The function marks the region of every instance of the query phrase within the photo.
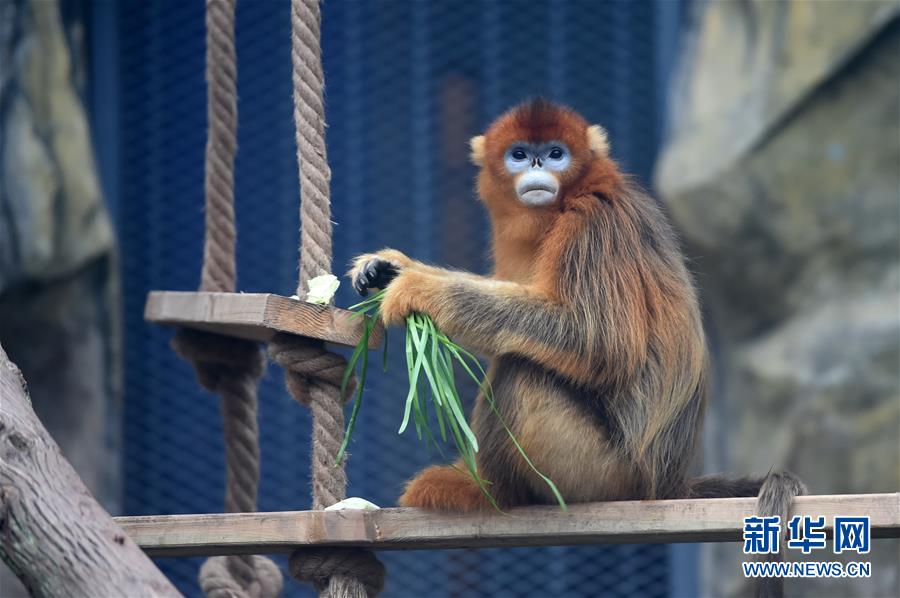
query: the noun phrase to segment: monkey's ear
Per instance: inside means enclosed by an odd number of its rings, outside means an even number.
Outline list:
[[[587,128],[588,143],[590,148],[596,155],[604,157],[608,156],[610,148],[607,133],[600,125],[594,125]]]
[[[472,138],[469,143],[471,151],[470,158],[475,165],[479,166],[483,166],[484,160],[484,153],[485,139],[483,135],[479,135]]]

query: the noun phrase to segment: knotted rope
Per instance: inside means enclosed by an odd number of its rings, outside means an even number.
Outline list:
[[[226,474],[225,512],[255,512],[259,477],[259,458],[257,408],[257,383],[265,368],[264,356],[256,343],[195,330],[181,329],[171,343],[177,354],[194,366],[198,380],[203,387],[219,396],[225,444]],[[270,559],[260,556],[238,555],[213,557],[207,560],[200,570],[199,580],[204,593],[210,598],[274,598],[281,593],[283,581],[279,568]]]
[[[266,598],[280,596],[283,585],[283,579],[281,571],[275,563],[266,557],[257,555],[237,557],[218,556],[207,559],[201,567],[199,578],[202,591],[209,598],[241,598],[245,596],[252,598]]]
[[[237,147],[237,69],[234,41],[235,0],[206,0],[206,76],[208,84],[208,136],[205,160],[205,236],[200,291],[234,292],[236,288],[234,190],[234,159]],[[259,458],[257,408],[257,385],[266,364],[257,343],[204,332],[183,329],[176,334],[172,344],[178,354],[193,365],[200,384],[220,397],[226,458],[226,477],[225,512],[255,512],[259,477]],[[273,562],[263,556],[245,556],[211,557],[201,568],[198,581],[209,598],[274,598],[280,594],[283,583],[281,572]]]
[[[253,512],[256,506],[256,496],[259,474],[259,459],[256,388],[258,379],[265,370],[263,356],[256,343],[239,339],[226,338],[216,334],[186,329],[178,332],[172,343],[176,353],[194,366],[198,380],[203,387],[219,396],[225,440],[227,483],[225,497],[225,511],[230,512]]]
[[[352,395],[355,382],[350,383],[343,398],[339,392],[346,361],[342,356],[327,350],[322,341],[278,333],[270,342],[268,351],[272,359],[286,370],[286,385],[293,398],[310,409],[313,417],[313,430],[311,468],[313,509],[321,509],[346,498],[347,479],[344,467],[335,461],[342,440],[344,424],[343,405],[346,398]],[[322,596],[333,598],[364,598],[378,594],[384,586],[385,568],[371,551],[359,549],[329,548],[305,548],[295,550],[290,559],[289,569],[296,579],[312,583]]]
[[[291,6],[294,113],[301,198],[301,239],[298,296],[305,296],[303,284],[311,278],[331,271],[332,257],[330,207],[330,171],[327,161],[324,135],[325,121],[323,96],[324,78],[321,60],[320,31],[321,16],[319,0],[292,0]],[[286,385],[294,399],[310,408],[313,418],[312,464],[311,468],[313,508],[320,509],[345,499],[347,482],[343,464],[335,463],[344,429],[343,401],[340,392],[340,382],[346,363],[342,356],[327,351],[323,342],[278,334],[269,344],[270,357],[286,369]],[[297,579],[312,582],[321,595],[330,598],[363,598],[376,595],[383,587],[385,570],[373,553],[359,549],[299,549],[291,555],[290,570]]]
[[[361,583],[369,596],[375,596],[384,588],[385,568],[372,552],[360,549],[326,548],[296,550],[291,556],[289,562],[289,570],[295,578],[311,581],[319,592],[323,592],[330,579],[333,588],[336,583],[344,585],[348,578]],[[339,587],[343,595],[352,595],[351,588]],[[339,576],[340,580],[336,581],[334,576]]]
[[[311,410],[313,419],[311,478],[313,489],[312,509],[323,509],[345,498],[347,480],[344,468],[336,465],[335,459],[342,441],[344,424],[343,401],[340,395],[340,385],[346,362],[341,355],[328,351],[321,341],[283,334],[279,334],[270,342],[269,353],[272,359],[286,370],[286,385],[293,398]]]

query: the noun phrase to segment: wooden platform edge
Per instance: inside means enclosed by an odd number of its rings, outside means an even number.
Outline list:
[[[565,513],[554,507],[524,507],[501,513],[460,514],[427,512],[416,509],[392,508],[368,511],[311,511],[123,517],[115,518],[131,538],[152,556],[185,556],[289,552],[294,546],[356,546],[379,550],[567,545],[605,543],[659,543],[740,541],[745,517],[755,515],[755,498],[730,498],[594,503],[574,505]],[[796,498],[791,515],[825,516],[830,535],[834,516],[869,516],[873,538],[900,538],[900,493],[804,496]]]
[[[277,331],[317,339],[344,346],[355,346],[363,336],[363,319],[351,311],[330,306],[316,305],[288,297],[267,293],[223,293],[167,291],[151,291],[146,299],[144,315],[146,321],[158,324],[186,327],[266,343]],[[383,335],[383,328],[379,323],[369,340],[369,348],[379,347]]]

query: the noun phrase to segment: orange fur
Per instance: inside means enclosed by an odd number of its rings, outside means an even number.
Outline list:
[[[439,328],[467,348],[491,359],[490,377],[499,409],[543,473],[556,480],[566,499],[576,501],[675,496],[685,492],[685,477],[702,411],[705,350],[696,297],[670,229],[653,201],[635,189],[610,158],[600,131],[569,110],[537,100],[508,112],[472,143],[473,159],[481,166],[477,191],[490,215],[493,235],[494,278],[489,278],[427,266],[391,249],[358,258],[354,273],[375,257],[395,264],[400,272],[388,286],[381,309],[385,324],[400,324],[409,313],[422,312],[432,317]],[[535,502],[553,502],[544,485],[523,462],[481,398],[471,421],[481,447],[477,460],[480,474],[492,483],[491,491],[503,506]],[[502,156],[516,141],[545,142],[561,140],[570,151],[570,165],[558,175],[560,190],[553,202],[539,207],[520,202]],[[411,480],[401,500],[402,505],[447,510],[473,510],[486,504],[479,488],[464,471],[432,466]]]
[[[399,499],[400,506],[425,508],[434,510],[468,512],[480,510],[491,507],[484,494],[460,462],[454,466],[431,466],[425,469],[407,484],[404,492]]]
[[[411,311],[423,312],[458,343],[492,360],[488,372],[496,407],[535,465],[553,480],[567,502],[656,498],[754,496],[759,492],[758,513],[787,517],[793,496],[804,492],[802,483],[790,474],[773,473],[763,479],[711,476],[690,480],[687,473],[700,431],[705,403],[706,348],[697,298],[674,234],[658,206],[623,175],[609,157],[605,133],[568,109],[537,100],[511,110],[471,143],[473,161],[479,166],[478,193],[490,214],[493,236],[494,278],[430,267],[391,249],[358,258],[352,273],[355,279],[374,258],[389,261],[400,273],[388,284],[381,313],[387,324],[399,324]],[[500,507],[555,502],[552,494],[516,451],[492,408],[479,396],[470,421],[479,443],[477,468]],[[553,202],[537,207],[518,200],[512,175],[505,169],[504,154],[514,143],[562,141],[572,154],[568,168],[557,176],[561,187]],[[409,482],[399,504],[405,506],[464,512],[484,509],[490,504],[460,463],[457,467],[435,466],[423,470]],[[778,588],[765,581],[762,594],[779,596]]]

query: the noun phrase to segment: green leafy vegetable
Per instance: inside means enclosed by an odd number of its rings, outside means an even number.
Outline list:
[[[405,350],[409,385],[401,424],[398,433],[404,432],[412,418],[418,438],[424,438],[441,452],[441,448],[429,427],[428,410],[429,397],[433,403],[441,439],[445,441],[449,432],[469,473],[493,506],[500,509],[488,489],[490,482],[478,476],[475,456],[479,448],[476,436],[467,423],[456,386],[454,368],[457,364],[479,387],[484,398],[526,463],[549,487],[563,510],[567,509],[566,503],[553,482],[538,470],[515,437],[496,406],[486,374],[478,359],[471,353],[455,343],[438,329],[430,317],[420,313],[414,313],[407,317]],[[366,315],[363,336],[352,354],[343,377],[341,391],[343,396],[353,371],[358,367],[357,384],[352,412],[337,460],[338,464],[342,461],[358,417],[368,366],[368,341],[377,323],[384,291],[380,291],[352,308],[358,316]],[[387,369],[387,339],[385,338],[383,365]]]

